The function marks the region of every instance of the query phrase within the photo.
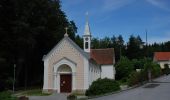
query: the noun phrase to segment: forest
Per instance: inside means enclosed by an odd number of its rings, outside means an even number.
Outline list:
[[[8,89],[12,89],[12,85],[14,80],[14,66],[16,66],[15,69],[16,74],[15,85],[16,88],[19,89],[23,88],[24,89],[35,86],[42,87],[43,77],[43,63],[42,59],[44,55],[48,53],[63,37],[65,32],[65,27],[68,27],[68,33],[70,38],[75,41],[82,49],[83,43],[82,37],[78,35],[77,30],[76,23],[73,21],[68,19],[66,14],[61,8],[62,3],[58,0],[0,0],[0,90]],[[141,36],[135,36],[131,35],[126,43],[121,35],[117,36],[111,36],[102,38],[98,38],[92,37],[92,48],[115,48],[116,61],[120,61],[119,60],[121,56],[125,56],[130,59],[140,59],[146,57],[152,58],[154,52],[159,51],[170,51],[170,41],[165,42],[161,43],[148,44],[139,37]]]

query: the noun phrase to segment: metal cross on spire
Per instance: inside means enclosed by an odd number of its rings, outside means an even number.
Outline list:
[[[68,32],[67,34],[68,31],[68,27],[65,27],[66,34],[65,32],[64,36],[68,36]]]

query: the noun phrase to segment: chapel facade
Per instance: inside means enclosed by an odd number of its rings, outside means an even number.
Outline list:
[[[44,65],[44,75],[43,92],[49,92],[68,93],[73,92],[75,91],[84,93],[89,87],[92,83],[94,81],[98,79],[99,78],[106,78],[115,79],[115,75],[116,73],[114,65],[115,63],[115,57],[114,50],[113,48],[101,49],[91,49],[91,38],[92,38],[88,21],[87,19],[85,26],[85,29],[83,37],[83,42],[84,48],[82,49],[74,42],[70,39],[68,34],[66,32],[63,39],[46,55],[43,57]]]

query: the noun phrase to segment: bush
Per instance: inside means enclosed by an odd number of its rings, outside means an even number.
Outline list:
[[[132,72],[129,76],[128,83],[129,86],[132,86],[139,83],[140,72],[134,72],[136,71]]]
[[[135,71],[130,74],[128,80],[128,86],[132,86],[143,82],[143,81],[147,80],[147,73],[143,70],[139,71],[141,72],[137,72]]]
[[[114,81],[115,80],[104,78],[106,79],[99,79],[93,82],[92,84],[86,92],[86,95],[89,96],[101,95],[102,94],[109,93],[120,90],[120,84],[119,86],[118,82]]]
[[[116,64],[115,69],[116,67],[116,79],[119,80],[124,79],[122,78],[126,78],[131,74],[129,73],[133,72],[134,68],[133,63],[126,57],[121,57],[120,61]]]
[[[153,67],[154,66],[152,70],[152,76],[153,78],[158,77],[161,75],[161,70],[160,65],[159,65],[155,63],[153,63]]]
[[[67,96],[67,100],[76,100],[77,99],[76,95],[72,94],[71,94]]]
[[[0,100],[17,100],[17,98],[16,97],[12,97],[10,92],[4,91],[6,92],[0,92]]]
[[[163,74],[169,75],[167,74],[170,74],[170,69],[168,64],[166,64],[164,65]]]
[[[142,82],[147,80],[148,78],[148,70],[150,69],[151,70],[151,74],[152,78],[153,78],[157,77],[161,75],[161,69],[159,65],[150,61],[151,62],[145,62],[145,67],[144,65],[145,69],[143,69],[139,72],[133,71],[135,72],[133,72],[129,75],[128,84],[130,86],[132,86],[136,84],[142,83]]]

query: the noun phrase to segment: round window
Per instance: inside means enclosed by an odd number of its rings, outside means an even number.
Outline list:
[[[86,41],[88,41],[88,38],[85,38]]]

